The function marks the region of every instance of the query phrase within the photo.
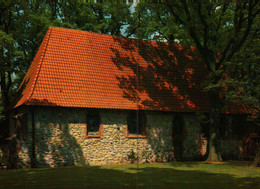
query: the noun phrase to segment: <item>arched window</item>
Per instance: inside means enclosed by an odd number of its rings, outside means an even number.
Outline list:
[[[89,135],[96,136],[94,135],[99,135],[100,119],[99,113],[95,111],[96,112],[89,112],[87,115],[87,133],[88,137]]]
[[[128,113],[127,120],[128,130],[128,134],[129,136],[134,135],[145,135],[146,125],[146,118],[144,112],[136,111],[131,111]]]

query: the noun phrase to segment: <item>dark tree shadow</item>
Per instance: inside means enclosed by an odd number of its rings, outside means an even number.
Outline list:
[[[206,79],[206,68],[201,64],[201,60],[192,47],[185,47],[178,45],[173,45],[165,43],[126,39],[113,37],[115,42],[111,49],[114,55],[111,58],[114,63],[117,67],[119,71],[116,75],[116,77],[119,82],[119,87],[123,90],[124,98],[139,104],[140,109],[151,110],[186,111],[184,112],[195,111],[208,111],[209,106],[207,94],[200,89],[201,82]]]
[[[56,104],[52,104],[53,108],[52,107],[46,108],[42,107],[41,112],[45,111],[45,115],[40,116],[38,111],[38,120],[36,120],[36,153],[37,160],[40,167],[59,166],[67,166],[82,165],[86,165],[85,159],[83,154],[82,149],[75,137],[70,133],[69,122],[65,114],[59,113],[60,109]],[[50,101],[44,100],[45,105],[50,105]],[[40,101],[39,104],[43,105]],[[85,124],[85,122],[84,122],[80,124]],[[75,123],[80,123],[76,121]],[[52,114],[55,113],[55,115]],[[48,161],[45,160],[48,159]]]
[[[78,144],[76,139],[69,132],[69,128],[68,124],[60,122],[53,122],[55,123],[50,123],[56,125],[56,127],[60,127],[59,133],[58,140],[54,141],[55,140],[51,140],[50,143],[43,141],[36,142],[37,151],[38,151],[36,155],[39,167],[62,166],[73,166],[86,165],[85,159],[80,145]],[[39,133],[43,133],[47,136],[52,136],[53,132],[50,127],[47,126]],[[46,158],[50,160],[46,162]],[[46,155],[50,155],[47,158]],[[46,138],[42,139],[45,140]]]
[[[64,166],[82,165],[86,165],[85,159],[81,148],[74,136],[70,133],[69,122],[67,118],[63,115],[59,113],[61,107],[57,107],[57,104],[51,102],[46,99],[39,100],[35,99],[31,99],[30,102],[34,104],[40,106],[35,106],[27,110],[31,112],[30,120],[27,121],[27,124],[21,125],[22,129],[17,129],[17,135],[16,140],[19,145],[16,148],[17,154],[24,147],[28,148],[29,162],[32,166],[37,167]],[[22,161],[20,161],[20,167],[27,167],[29,166]],[[27,132],[23,132],[24,128],[22,127],[28,127],[29,121],[31,124],[31,129],[26,128]]]

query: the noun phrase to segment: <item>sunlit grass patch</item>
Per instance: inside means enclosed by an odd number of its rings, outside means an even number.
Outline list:
[[[49,168],[33,169],[11,170],[0,170],[0,178],[1,188],[137,188],[173,188],[171,187],[182,188],[186,187],[193,188],[219,188],[220,185],[223,188],[237,188],[241,187],[246,188],[256,188],[260,187],[260,169],[256,168],[250,167],[248,162],[227,162],[220,164],[206,164],[202,162],[176,162],[172,163],[139,164],[123,165],[114,165],[86,167],[69,167]]]

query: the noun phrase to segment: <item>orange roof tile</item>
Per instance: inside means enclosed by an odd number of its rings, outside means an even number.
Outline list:
[[[128,109],[158,110],[182,112],[208,112],[209,108],[209,103],[207,94],[200,89],[200,84],[206,78],[207,72],[200,59],[194,51],[194,48],[187,48],[177,45],[171,45],[167,43],[163,43],[122,38],[113,36],[89,32],[54,27],[50,27],[19,89],[20,97],[18,101],[14,107],[25,105],[34,105],[91,108]]]

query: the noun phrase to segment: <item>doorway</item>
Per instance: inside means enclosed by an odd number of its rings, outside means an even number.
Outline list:
[[[178,115],[176,115],[173,120],[172,133],[172,141],[174,152],[174,159],[178,161],[182,161],[183,159],[183,144],[184,136],[183,132],[184,130],[183,125],[184,127],[183,120],[182,116]]]

